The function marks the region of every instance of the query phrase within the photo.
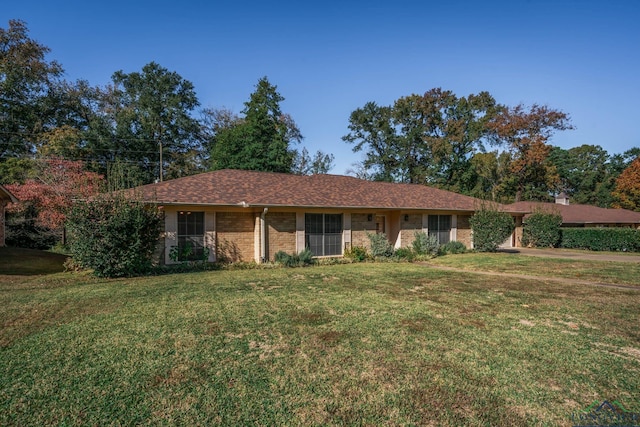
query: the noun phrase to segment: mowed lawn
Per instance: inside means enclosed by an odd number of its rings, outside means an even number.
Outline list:
[[[437,270],[424,264],[371,263],[305,268],[207,272],[105,281],[85,274],[60,273],[36,276],[0,276],[0,425],[452,425],[490,426],[572,425],[571,415],[598,401],[617,401],[628,410],[640,412],[640,290],[547,282],[542,278],[518,279]],[[640,265],[605,263],[600,267],[620,271],[621,282],[640,285]],[[433,261],[477,268],[482,256],[453,255]],[[557,260],[545,260],[546,272],[563,270]],[[519,256],[502,254],[503,265],[514,262]],[[486,263],[500,264],[500,260],[489,254]],[[584,263],[580,268],[597,269],[594,263]]]

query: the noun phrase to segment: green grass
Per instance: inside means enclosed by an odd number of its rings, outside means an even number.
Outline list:
[[[429,264],[460,268],[471,271],[476,270],[529,275],[543,277],[558,277],[570,279],[585,280],[603,283],[634,285],[640,286],[640,263],[601,261],[585,261],[570,259],[547,258],[505,253],[466,253],[461,255],[439,257],[430,260]]]
[[[307,268],[208,272],[132,279],[104,280],[81,274],[60,273],[47,276],[16,277],[0,284],[0,425],[218,425],[571,425],[570,414],[603,399],[620,401],[628,410],[640,411],[640,331],[638,327],[639,291],[555,283],[441,271],[423,265],[386,263],[341,265]]]

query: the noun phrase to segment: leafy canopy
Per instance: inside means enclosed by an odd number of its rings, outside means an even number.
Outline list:
[[[54,61],[47,61],[46,56],[51,49],[30,38],[24,21],[10,19],[8,29],[0,28],[0,162],[8,158],[24,156],[32,153],[35,149],[37,137],[48,126],[53,113],[48,107],[48,99],[63,73],[61,65]]]

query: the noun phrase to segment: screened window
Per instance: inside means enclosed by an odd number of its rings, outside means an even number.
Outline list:
[[[178,216],[178,261],[185,261],[202,260],[204,255],[204,212],[179,211]]]
[[[428,220],[428,232],[429,236],[434,236],[437,240],[439,244],[444,244],[450,242],[451,222],[451,215],[429,215]]]
[[[342,214],[305,214],[305,244],[315,256],[321,256],[342,255]]]

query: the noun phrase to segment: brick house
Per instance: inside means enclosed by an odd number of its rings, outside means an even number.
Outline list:
[[[220,170],[143,186],[133,190],[146,201],[161,205],[165,213],[164,231],[159,245],[158,261],[172,264],[171,249],[192,247],[194,257],[202,253],[202,248],[209,248],[209,260],[254,261],[259,263],[273,258],[278,251],[296,253],[308,248],[317,256],[342,256],[345,250],[353,246],[368,246],[367,233],[385,233],[392,244],[397,248],[411,245],[416,231],[424,231],[434,236],[442,243],[455,240],[472,247],[472,233],[468,220],[482,204],[482,200],[422,185],[374,182],[338,175],[315,175],[309,176],[237,170]],[[517,229],[506,245],[515,246],[519,241],[523,212],[499,205],[503,209],[515,217]]]
[[[7,189],[0,185],[0,246],[5,246],[5,208],[7,204],[11,202],[15,203],[18,201],[16,197],[7,190]]]

